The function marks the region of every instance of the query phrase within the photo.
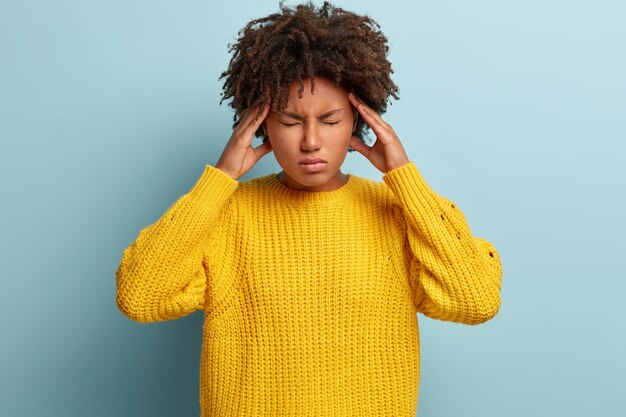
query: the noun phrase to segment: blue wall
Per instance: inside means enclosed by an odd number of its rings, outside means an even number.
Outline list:
[[[335,1],[335,5],[373,16],[390,40],[390,56],[402,99],[393,102],[384,117],[394,128],[432,188],[458,203],[476,235],[485,237],[498,247],[504,263],[503,303],[498,317],[476,328],[419,317],[422,337],[422,378],[418,416],[626,416],[626,406],[617,399],[626,387],[624,274],[626,110],[626,3],[619,1],[370,1]],[[232,113],[225,103],[219,107],[219,75],[228,64],[227,45],[248,20],[279,10],[277,1],[54,1],[0,1],[0,179],[2,186],[2,250],[0,414],[4,416],[196,416],[199,412],[198,366],[200,361],[202,312],[170,322],[140,326],[116,310],[114,273],[123,249],[196,181],[206,163],[215,164],[231,131]],[[343,170],[379,180],[382,175],[358,153],[349,154]],[[281,170],[270,153],[244,179]]]

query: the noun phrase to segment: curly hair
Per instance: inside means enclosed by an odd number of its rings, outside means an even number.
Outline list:
[[[287,106],[290,83],[295,80],[300,81],[299,97],[303,98],[303,78],[311,78],[311,94],[315,89],[313,76],[325,76],[334,81],[335,86],[339,85],[361,97],[373,110],[380,114],[386,111],[388,98],[392,96],[398,101],[398,88],[391,79],[392,67],[387,58],[388,47],[385,35],[379,30],[380,25],[367,15],[360,15],[332,6],[327,0],[319,10],[309,1],[291,8],[284,6],[284,0],[279,1],[280,12],[252,20],[239,32],[236,43],[228,44],[229,52],[233,52],[228,68],[218,79],[225,78],[220,106],[224,100],[232,98],[230,105],[235,111],[233,129],[239,124],[246,109],[262,104],[265,100],[270,99],[273,112],[280,112]],[[353,135],[365,144],[364,129],[369,128],[360,117]],[[260,126],[254,136],[269,140]]]

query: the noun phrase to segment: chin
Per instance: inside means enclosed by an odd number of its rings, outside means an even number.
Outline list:
[[[318,172],[314,172],[310,173],[302,172],[302,168],[298,167],[295,168],[296,172],[294,173],[290,172],[286,170],[285,171],[293,180],[304,186],[320,186],[326,184],[332,177],[328,168]]]
[[[295,176],[294,175],[290,175],[293,180],[303,185],[308,186],[319,186],[325,184],[330,180],[330,175],[323,173],[319,172],[317,173],[313,173]]]

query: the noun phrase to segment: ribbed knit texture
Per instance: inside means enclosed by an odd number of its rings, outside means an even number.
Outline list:
[[[179,318],[197,310],[204,310],[203,342],[200,369],[200,405],[203,417],[262,416],[359,416],[412,417],[416,414],[419,388],[420,358],[417,312],[436,319],[474,325],[490,320],[499,311],[502,270],[499,254],[489,241],[472,235],[463,213],[452,201],[433,192],[412,161],[390,171],[378,182],[351,174],[347,183],[335,190],[313,193],[288,189],[272,174],[240,182],[208,164],[192,189],[176,201],[156,222],[144,228],[125,250],[116,273],[117,307],[130,319],[144,323]]]

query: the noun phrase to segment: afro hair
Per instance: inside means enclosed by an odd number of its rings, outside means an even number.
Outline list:
[[[237,42],[227,45],[232,56],[227,70],[222,73],[219,79],[225,78],[220,106],[224,100],[232,98],[230,105],[235,111],[233,129],[239,124],[246,109],[261,105],[266,100],[270,99],[273,112],[282,111],[287,105],[290,83],[295,80],[300,81],[299,98],[303,97],[304,86],[303,79],[310,78],[312,95],[314,91],[314,76],[323,76],[333,80],[335,86],[340,85],[348,92],[352,91],[378,114],[385,113],[390,95],[399,100],[398,89],[390,77],[393,71],[387,55],[389,49],[386,36],[380,31],[380,25],[367,15],[361,15],[332,6],[327,0],[317,9],[311,1],[289,8],[281,0],[279,4],[280,12],[249,21],[238,33]],[[364,131],[368,126],[360,117],[353,135],[365,144]],[[264,143],[268,138],[260,126],[255,133],[255,137],[262,137]]]

